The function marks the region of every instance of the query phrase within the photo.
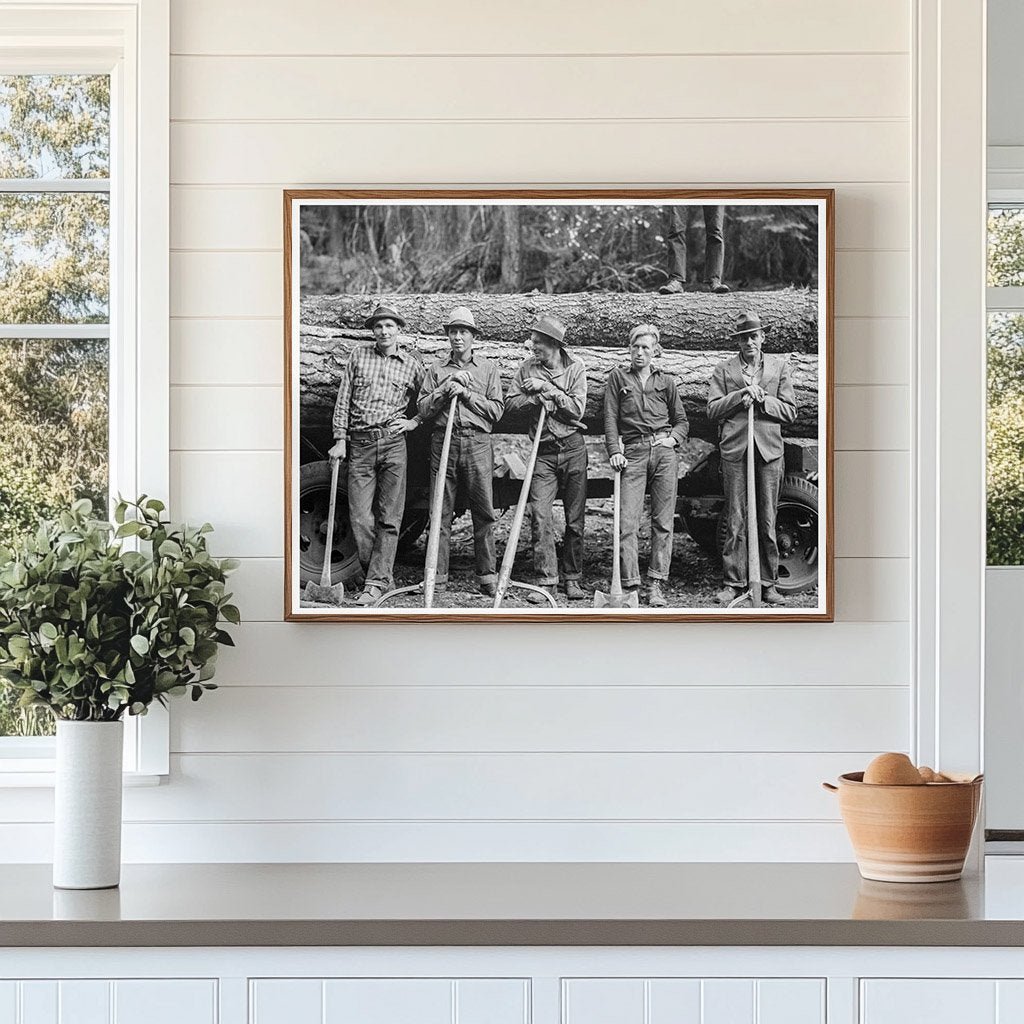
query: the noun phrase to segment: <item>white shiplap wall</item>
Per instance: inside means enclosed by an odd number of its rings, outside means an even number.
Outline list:
[[[848,859],[849,849],[833,803],[818,782],[861,766],[880,749],[907,749],[910,732],[910,150],[910,0],[722,0],[716,4],[470,3],[335,4],[326,0],[175,0],[172,4],[172,496],[175,515],[217,523],[216,548],[244,559],[235,590],[247,621],[220,666],[220,691],[174,711],[171,784],[126,793],[126,857],[145,860],[524,859]],[[464,625],[335,626],[281,623],[283,519],[281,188],[323,185],[522,184],[834,185],[837,189],[836,624]],[[14,793],[13,814],[41,829],[50,812],[44,797]]]

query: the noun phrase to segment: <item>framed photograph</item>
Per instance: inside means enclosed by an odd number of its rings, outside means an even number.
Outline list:
[[[833,410],[834,196],[833,190],[308,190],[284,192],[286,377],[285,554],[286,619],[338,621],[539,621],[831,621],[833,617]]]

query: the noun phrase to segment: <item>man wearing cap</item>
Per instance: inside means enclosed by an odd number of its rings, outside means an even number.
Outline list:
[[[451,526],[457,490],[462,485],[468,501],[473,523],[476,580],[482,593],[493,597],[496,586],[494,526],[497,518],[493,505],[492,489],[494,460],[491,432],[505,409],[497,364],[473,351],[479,332],[472,311],[466,307],[453,308],[443,328],[450,343],[450,355],[440,359],[428,369],[420,391],[418,410],[421,421],[431,423],[431,492],[440,467],[441,452],[452,398],[458,396],[447,467],[440,523],[436,584],[441,588],[448,580]]]
[[[559,582],[560,567],[564,590],[570,601],[586,597],[581,586],[587,479],[587,453],[582,434],[587,388],[584,364],[569,353],[565,344],[565,326],[554,316],[541,316],[531,327],[532,354],[520,365],[510,387],[506,405],[507,411],[531,416],[530,438],[534,438],[541,407],[547,411],[530,492],[533,535],[533,557],[539,585],[553,593]],[[562,499],[565,521],[561,568],[556,555],[552,505],[558,496]],[[531,591],[527,600],[537,604],[546,603],[545,596]]]
[[[687,280],[688,242],[687,236],[697,207],[686,204],[673,204],[663,209],[663,220],[669,260],[668,281],[658,289],[661,294],[676,294],[684,292]],[[729,292],[729,287],[722,282],[724,267],[724,229],[725,207],[720,205],[701,206],[705,229],[705,258],[703,272],[704,281],[712,292],[720,294]]]
[[[648,606],[664,607],[667,602],[660,585],[668,579],[672,556],[674,521],[678,481],[678,445],[687,438],[689,425],[675,378],[652,362],[661,353],[659,328],[651,324],[638,324],[629,334],[630,365],[611,369],[605,385],[604,424],[606,448],[614,472],[622,472],[620,531],[622,582],[626,588],[638,588],[641,582],[638,557],[638,534],[645,493],[649,487],[651,502],[651,539],[648,569]]]
[[[371,605],[393,585],[393,569],[406,498],[407,452],[405,434],[419,426],[419,416],[407,417],[410,401],[415,399],[425,374],[421,359],[399,343],[399,332],[406,322],[391,308],[380,304],[363,325],[374,333],[374,342],[358,345],[351,353],[342,372],[333,420],[334,445],[329,452],[330,459],[348,459],[348,500],[350,524],[366,579],[363,593],[357,599],[358,605]]]
[[[719,426],[721,469],[726,502],[726,525],[723,553],[724,587],[717,596],[721,604],[728,604],[747,589],[748,573],[746,543],[747,514],[746,503],[747,431],[748,409],[754,408],[755,478],[756,502],[763,599],[768,604],[784,603],[778,591],[778,551],[775,525],[779,491],[784,470],[784,450],[781,426],[795,422],[797,409],[787,356],[762,354],[765,332],[757,313],[747,311],[740,316],[731,334],[739,349],[738,354],[717,364],[711,377],[707,406],[708,419]]]

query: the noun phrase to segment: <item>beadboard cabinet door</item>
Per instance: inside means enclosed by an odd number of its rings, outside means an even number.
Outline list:
[[[1024,1019],[1024,980],[962,979],[874,979],[862,981],[860,1024],[1017,1024]]]
[[[0,981],[0,1024],[186,1024],[217,1024],[217,981],[210,979],[165,980],[147,979],[120,980],[106,979],[62,980]]]
[[[562,990],[563,1009],[562,1020],[567,1024],[825,1024],[825,979],[654,979],[565,979]]]
[[[364,979],[283,979],[262,978],[250,980],[249,1024],[453,1024],[521,1024],[529,1019],[529,982],[524,979],[376,978]]]

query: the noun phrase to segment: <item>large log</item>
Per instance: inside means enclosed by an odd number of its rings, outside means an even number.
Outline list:
[[[369,332],[303,327],[300,342],[300,405],[302,430],[328,431],[337,393],[339,375],[351,349],[369,338]],[[707,421],[705,408],[710,377],[716,363],[734,354],[729,351],[664,351],[659,362],[662,368],[676,376],[694,437],[715,438],[715,428]],[[585,419],[590,433],[603,433],[603,399],[605,382],[610,369],[628,363],[623,350],[577,346],[572,351],[587,367],[588,391]],[[794,354],[789,359],[799,410],[797,422],[786,431],[793,436],[817,437],[817,394],[818,372],[816,355]],[[505,393],[526,353],[525,347],[517,343],[484,341],[478,344],[477,351],[498,363]],[[449,348],[446,338],[420,336],[415,347],[428,365],[441,355],[447,356]],[[500,433],[523,433],[529,424],[524,418],[505,415],[496,428]]]
[[[439,334],[450,310],[459,305],[470,306],[485,337],[493,340],[522,342],[529,336],[529,328],[539,314],[552,313],[567,325],[566,341],[573,345],[623,347],[631,327],[644,321],[656,324],[661,332],[663,347],[693,350],[718,350],[732,347],[730,329],[741,312],[752,309],[770,327],[765,342],[765,351],[814,353],[818,348],[818,291],[803,289],[788,290],[736,292],[723,295],[693,291],[665,297],[656,293],[489,294],[403,294],[372,297],[351,295],[318,295],[302,297],[300,318],[302,325],[360,329],[378,300],[396,309],[407,322],[407,331],[411,336]]]

